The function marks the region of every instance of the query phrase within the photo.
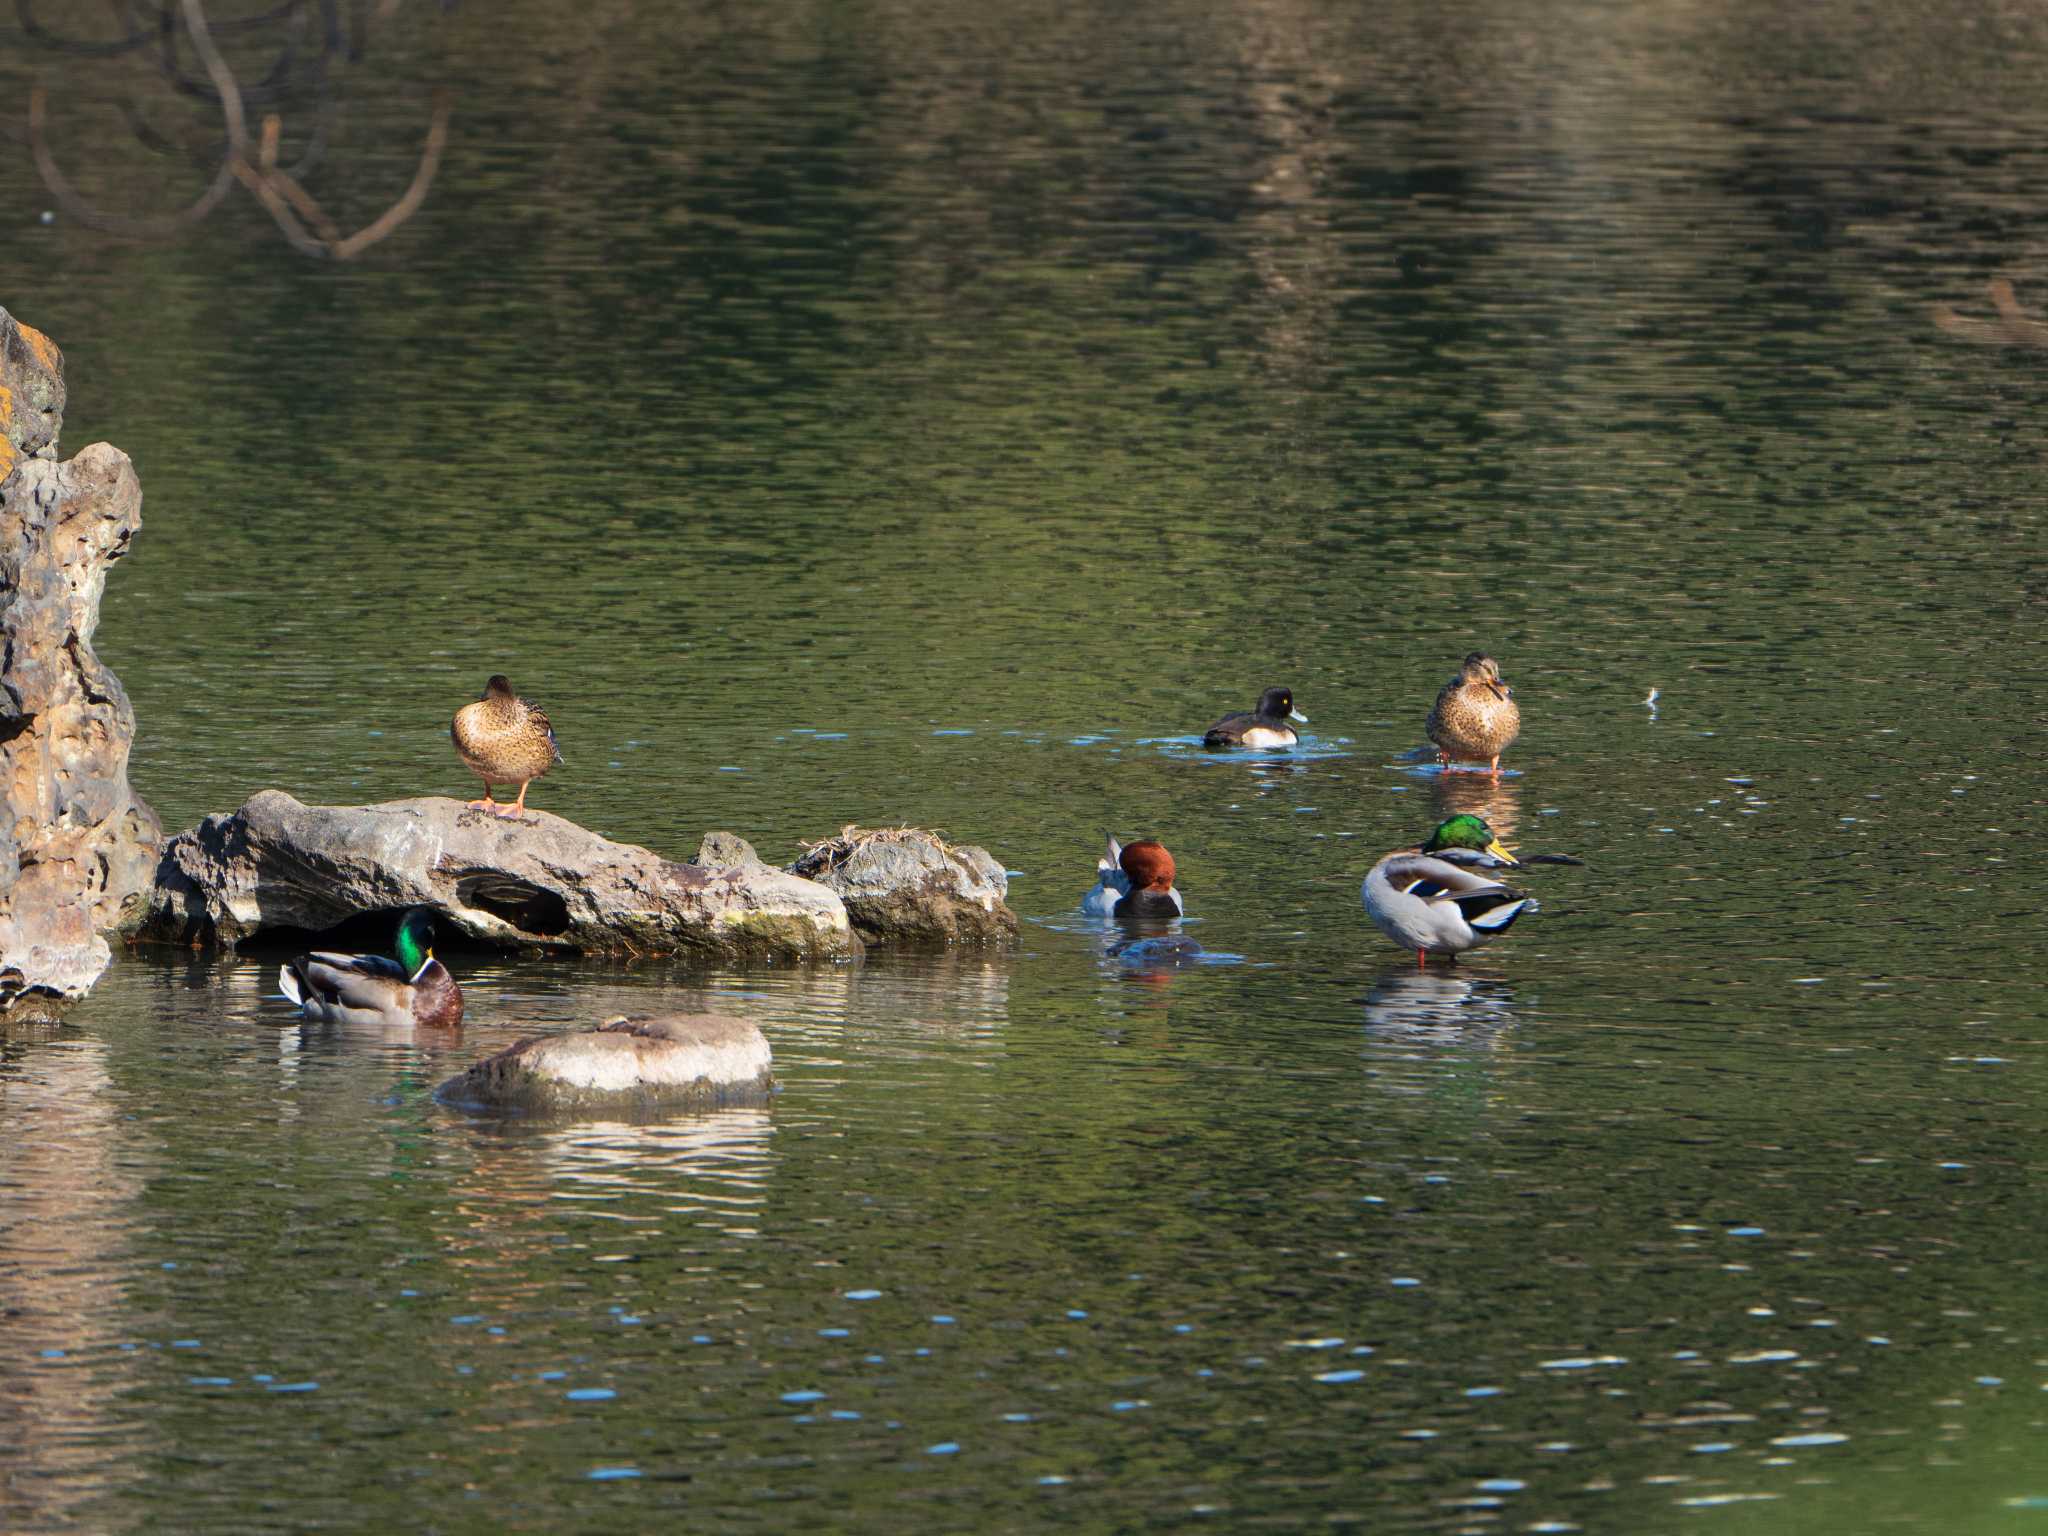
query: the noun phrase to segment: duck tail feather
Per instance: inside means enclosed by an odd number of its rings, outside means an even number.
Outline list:
[[[1504,931],[1524,912],[1537,910],[1538,904],[1534,898],[1518,897],[1476,915],[1468,915],[1467,921],[1474,930],[1484,933],[1498,933]]]

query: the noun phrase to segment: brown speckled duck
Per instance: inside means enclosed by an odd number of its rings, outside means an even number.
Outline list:
[[[1440,690],[1425,728],[1430,740],[1437,746],[1438,761],[1448,766],[1457,761],[1487,761],[1491,775],[1498,779],[1500,756],[1519,734],[1520,716],[1510,688],[1503,682],[1497,662],[1482,652],[1467,654],[1458,674]]]
[[[484,781],[484,797],[469,804],[502,815],[522,815],[527,786],[562,760],[547,714],[516,694],[505,675],[493,675],[479,700],[463,707],[453,718],[450,735],[466,766]],[[511,808],[501,806],[491,797],[494,784],[518,784],[518,796]]]

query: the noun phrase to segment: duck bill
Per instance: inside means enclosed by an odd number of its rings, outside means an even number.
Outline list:
[[[1503,701],[1509,697],[1509,691],[1503,684],[1496,682],[1488,682],[1486,685],[1496,698]]]
[[[1518,867],[1520,862],[1508,848],[1496,838],[1488,844],[1486,852],[1511,867]]]
[[[1309,723],[1308,718],[1297,710],[1289,710],[1288,718],[1296,723],[1305,724]]]

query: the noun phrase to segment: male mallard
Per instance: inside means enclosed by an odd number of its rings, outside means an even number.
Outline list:
[[[1098,883],[1083,898],[1082,909],[1094,917],[1178,919],[1184,912],[1182,897],[1172,886],[1176,871],[1172,855],[1159,841],[1148,839],[1121,846],[1113,835],[1108,838],[1107,852],[1098,862]]]
[[[1396,850],[1377,861],[1364,880],[1361,893],[1365,910],[1382,932],[1403,948],[1416,950],[1419,969],[1430,952],[1455,955],[1489,941],[1505,931],[1523,911],[1536,909],[1535,900],[1473,870],[1519,864],[1482,818],[1467,813],[1444,820],[1420,848]]]
[[[1258,749],[1291,747],[1297,743],[1297,734],[1288,722],[1307,723],[1307,718],[1294,709],[1290,689],[1276,687],[1265,690],[1253,712],[1228,714],[1209,727],[1203,738],[1204,747],[1219,748],[1240,747]]]
[[[520,815],[524,809],[524,797],[528,784],[562,760],[547,714],[515,694],[506,676],[493,675],[479,700],[463,707],[453,718],[450,735],[466,766],[485,781],[483,798],[469,804],[499,814]],[[518,783],[518,798],[509,813],[491,797],[495,783]]]
[[[1438,749],[1438,761],[1448,766],[1453,760],[1488,761],[1492,775],[1498,779],[1500,754],[1518,737],[1520,713],[1494,659],[1481,652],[1468,653],[1457,675],[1440,690],[1426,725],[1427,734]]]
[[[395,941],[396,961],[381,956],[315,952],[297,957],[281,968],[278,981],[283,992],[307,1017],[327,1022],[357,1024],[412,1024],[443,1028],[459,1027],[463,1012],[462,989],[431,951],[431,916],[427,908],[409,909],[400,920]]]

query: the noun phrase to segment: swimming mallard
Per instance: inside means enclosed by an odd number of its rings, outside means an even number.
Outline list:
[[[1426,725],[1427,736],[1438,747],[1438,761],[1448,766],[1453,760],[1488,761],[1492,775],[1498,779],[1500,755],[1519,735],[1520,716],[1510,688],[1502,681],[1497,661],[1482,652],[1468,653],[1457,675],[1440,690]]]
[[[1204,734],[1204,747],[1223,748],[1239,747],[1257,749],[1293,747],[1299,739],[1290,722],[1307,724],[1307,718],[1294,709],[1290,690],[1282,687],[1265,689],[1254,711],[1229,714],[1216,721]]]
[[[505,675],[493,675],[479,700],[463,707],[453,718],[450,735],[466,766],[485,781],[483,798],[469,804],[499,814],[520,815],[523,811],[527,785],[562,760],[551,724],[543,711],[516,695]],[[492,799],[492,787],[498,783],[519,784],[519,794],[509,812]]]
[[[1416,951],[1419,969],[1430,952],[1455,956],[1499,936],[1526,910],[1536,910],[1534,899],[1474,870],[1519,864],[1482,818],[1464,813],[1442,822],[1420,848],[1395,850],[1378,861],[1364,880],[1361,894],[1365,910],[1382,932],[1398,945]]]
[[[464,1007],[461,988],[431,950],[431,915],[426,907],[409,909],[400,920],[394,946],[397,960],[374,955],[315,952],[297,957],[281,968],[278,981],[283,992],[308,1017],[325,1022],[357,1024],[412,1024],[451,1029],[460,1026]]]
[[[1163,844],[1149,838],[1124,845],[1111,835],[1106,852],[1098,861],[1098,883],[1083,897],[1082,911],[1099,917],[1176,919],[1184,913],[1182,897],[1172,884],[1177,870],[1172,856]]]

